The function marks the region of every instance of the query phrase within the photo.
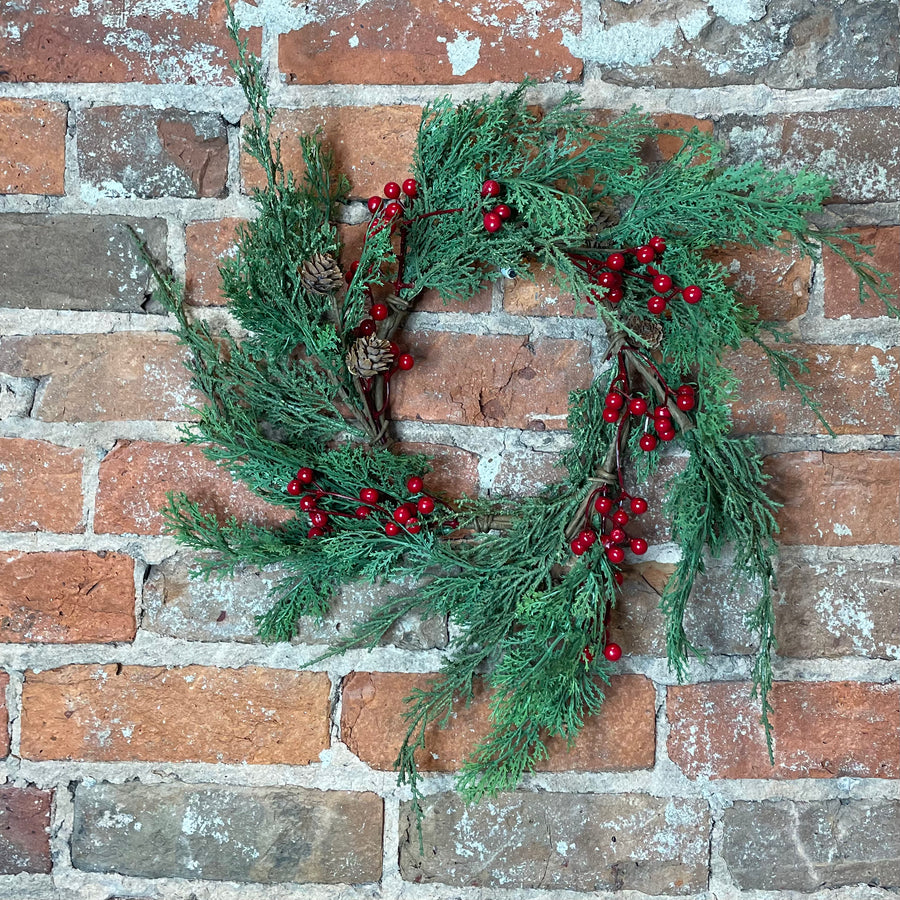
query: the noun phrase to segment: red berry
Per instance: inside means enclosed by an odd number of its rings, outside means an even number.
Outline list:
[[[379,498],[379,494],[377,490],[373,488],[364,488],[360,490],[359,495],[360,499],[366,503],[373,504],[377,502]]]
[[[300,494],[302,490],[302,485],[299,480],[295,479],[290,481],[287,485],[286,489],[288,494],[292,496],[296,496]]]
[[[679,394],[676,399],[676,404],[680,410],[685,411],[693,410],[696,401],[694,395],[684,393],[686,394]]]
[[[414,357],[410,354],[401,354],[397,360],[398,367],[402,370],[407,371],[413,368],[414,364]]]
[[[608,661],[615,662],[621,658],[622,654],[622,649],[617,643],[608,643],[604,649],[604,656]]]
[[[606,262],[607,267],[615,271],[619,271],[625,268],[626,260],[624,254],[616,252],[618,253],[613,253],[608,256]]]
[[[619,544],[624,543],[628,536],[622,528],[616,527],[609,533],[609,540],[614,544]]]
[[[647,305],[648,310],[652,313],[658,315],[662,314],[665,310],[667,305],[667,300],[663,297],[655,295],[648,300]]]
[[[497,232],[502,227],[502,220],[499,215],[493,212],[489,212],[484,215],[483,220],[484,229],[491,233]]]
[[[616,525],[623,526],[627,524],[629,520],[628,514],[624,510],[620,509],[612,515],[612,520]]]
[[[359,267],[359,261],[357,260],[352,262],[345,273],[345,279],[348,284],[351,283]]]
[[[578,539],[588,547],[592,546],[596,541],[596,534],[593,530],[585,529],[578,534]]]
[[[484,182],[481,189],[481,196],[485,198],[490,197],[496,197],[500,195],[501,187],[497,181],[489,179]]]
[[[620,572],[616,572],[613,577],[617,585],[621,586],[624,580],[624,575]]]
[[[379,303],[373,305],[370,310],[370,314],[373,319],[377,321],[383,321],[389,316],[389,307],[385,304]]]
[[[400,348],[396,343],[392,342],[390,344],[390,353],[395,359],[399,357],[400,353]]]
[[[407,531],[413,534],[418,534],[421,530],[421,523],[417,519],[413,518],[406,523],[406,527]]]
[[[418,188],[418,182],[414,179],[411,178],[406,180],[402,183],[402,192],[411,198],[415,198],[417,196]]]
[[[693,386],[689,384],[683,384],[676,390],[678,395],[686,394],[694,396],[695,391]]]
[[[652,284],[655,291],[659,293],[666,293],[672,288],[672,281],[671,277],[665,274],[658,274],[653,280]]]
[[[605,299],[612,304],[618,304],[624,297],[624,292],[621,288],[615,287],[608,290]]]
[[[630,507],[633,514],[640,515],[646,512],[648,508],[648,503],[644,498],[636,497],[631,499]]]
[[[382,202],[382,198],[378,196],[371,196],[367,202],[367,206],[369,210],[372,214],[376,213],[380,207]]]
[[[609,496],[599,496],[596,500],[594,505],[595,511],[605,516],[612,509],[613,501]]]
[[[310,522],[314,527],[323,528],[327,526],[329,519],[328,514],[320,510],[314,510],[310,512]]]
[[[702,299],[703,293],[700,287],[692,285],[682,289],[682,295],[685,301],[691,304],[697,303]]]
[[[316,505],[316,498],[310,494],[300,498],[299,505],[302,511],[309,511],[315,509]]]
[[[621,285],[621,277],[617,272],[607,271],[599,274],[597,278],[597,282],[600,286],[608,288],[617,287]]]
[[[508,220],[512,215],[512,210],[507,204],[499,204],[494,208],[493,213],[500,217],[501,220]]]
[[[588,546],[578,538],[576,538],[570,542],[570,548],[572,553],[577,556],[580,556],[584,554],[588,548]]]
[[[614,564],[618,564],[624,561],[625,555],[624,550],[618,546],[610,546],[606,552],[607,558]]]
[[[624,396],[618,392],[612,391],[606,395],[605,402],[606,407],[617,410],[623,407],[625,400]]]
[[[666,249],[666,242],[661,236],[653,236],[648,243],[654,250],[657,254],[662,255]]]
[[[619,418],[619,411],[616,409],[610,407],[606,407],[602,413],[603,419],[607,422],[611,423],[615,423]]]
[[[395,536],[400,533],[400,528],[398,524],[392,521],[385,522],[384,529],[385,533],[389,536]]]
[[[671,413],[667,405],[657,405],[654,410],[654,417],[658,419],[661,418],[671,418]]]
[[[410,510],[404,505],[394,509],[393,516],[394,520],[398,523],[403,524],[409,521],[412,517]]]
[[[374,320],[370,319],[365,319],[358,325],[357,331],[360,336],[370,336],[376,332],[376,324]]]
[[[395,182],[390,182],[385,185],[383,190],[384,194],[388,199],[395,200],[400,196],[401,190],[400,185]]]
[[[671,428],[663,429],[658,431],[658,435],[659,439],[665,442],[672,441],[675,437],[675,430]]]
[[[641,397],[634,397],[629,404],[629,410],[632,414],[637,416],[644,415],[647,410],[647,401]]]
[[[584,648],[582,655],[582,657],[586,663],[590,663],[593,661],[594,657],[592,653],[589,648]]]
[[[400,203],[393,201],[385,206],[384,216],[386,220],[391,220],[401,213],[403,208]]]
[[[651,246],[647,245],[636,248],[635,255],[639,262],[646,264],[652,262],[655,257],[655,252]]]
[[[649,452],[655,449],[657,445],[657,440],[654,435],[647,433],[640,438],[639,444],[640,448],[646,452]]]
[[[418,500],[417,505],[418,512],[423,515],[430,515],[435,510],[435,503],[434,499],[428,496],[423,496]]]
[[[312,469],[304,466],[303,468],[299,469],[296,476],[297,480],[304,484],[309,484],[313,482],[314,478],[314,473]]]
[[[324,532],[322,528],[317,527],[313,527],[308,530],[307,537],[310,539],[314,539],[323,536]]]
[[[359,506],[355,511],[355,517],[359,519],[365,519],[370,515],[371,511],[368,506]]]
[[[416,494],[421,493],[424,485],[423,479],[419,476],[411,476],[406,483],[407,490],[412,494]]]
[[[639,538],[633,538],[630,543],[630,548],[633,553],[637,555],[642,555],[647,552],[648,546],[646,540]]]

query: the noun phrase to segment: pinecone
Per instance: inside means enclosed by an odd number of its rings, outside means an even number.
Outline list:
[[[346,357],[347,368],[351,373],[360,377],[367,378],[388,371],[393,363],[393,355],[389,341],[372,336],[365,336],[358,339],[349,350]]]
[[[301,282],[305,288],[315,294],[324,295],[336,292],[342,284],[343,278],[338,264],[330,254],[315,253],[312,257],[304,262],[301,267]]]
[[[656,350],[662,345],[664,334],[663,326],[658,319],[654,319],[634,317],[630,317],[627,321],[628,326],[643,338],[651,349]]]

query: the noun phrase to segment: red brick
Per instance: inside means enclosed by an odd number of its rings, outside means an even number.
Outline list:
[[[838,318],[847,315],[853,318],[870,318],[885,315],[885,309],[881,301],[870,297],[861,305],[859,301],[859,280],[848,264],[830,249],[823,252],[823,260],[825,276],[824,301],[826,318]],[[863,260],[889,276],[891,291],[900,292],[900,226],[878,228],[861,228],[856,232],[864,245],[873,247],[872,256],[860,256]]]
[[[4,12],[5,29],[0,36],[0,56],[8,79],[15,82],[116,82],[222,84],[234,82],[228,64],[235,54],[233,44],[225,29],[225,3],[221,0],[202,0],[190,6],[168,3],[156,8],[134,6],[112,9],[101,4],[74,7],[60,0],[49,0],[40,4],[11,4]],[[260,29],[252,29],[251,44],[259,53]]]
[[[342,107],[279,111],[273,124],[273,137],[282,139],[282,157],[286,169],[300,176],[303,171],[303,162],[297,135],[322,129],[322,138],[335,154],[335,167],[350,179],[352,197],[366,198],[373,194],[380,194],[386,181],[402,180],[411,167],[422,109],[417,106],[369,107]],[[243,152],[241,166],[244,190],[265,185],[264,177],[257,163]]]
[[[186,267],[185,294],[188,304],[199,306],[221,306],[227,302],[222,293],[219,266],[223,260],[235,255],[236,229],[244,220],[237,218],[227,218],[219,220],[191,222],[186,227]]]
[[[397,379],[392,403],[395,416],[401,419],[457,424],[523,428],[538,430],[564,428],[566,423],[568,391],[589,386],[592,376],[588,345],[572,340],[542,339],[531,342],[527,336],[497,335],[482,336],[442,332],[405,333],[401,341],[416,358],[416,366],[401,379]]]
[[[886,352],[870,346],[781,344],[777,347],[805,359],[809,371],[797,377],[811,389],[811,397],[820,403],[823,416],[836,433],[894,435],[900,432],[900,352],[894,350]],[[801,405],[798,394],[790,386],[781,391],[777,376],[772,375],[768,359],[757,345],[747,342],[724,359],[742,382],[738,400],[732,405],[737,433],[821,434],[827,431],[807,407]]]
[[[540,269],[537,265],[533,264],[527,277],[520,277],[504,280],[503,307],[506,312],[517,315],[532,316],[563,316],[567,317],[575,315],[575,299],[573,295],[560,289],[555,283],[549,271]],[[589,307],[581,314],[585,316],[594,316]]]
[[[838,454],[815,452],[797,452],[773,455],[766,459],[765,470],[772,478],[769,487],[769,494],[783,505],[776,515],[781,532],[778,539],[783,544],[838,546],[877,544],[900,545],[900,455],[892,452],[853,452]]]
[[[21,756],[33,760],[72,759],[103,761],[122,760],[307,765],[329,746],[329,679],[327,674],[255,667],[225,669],[197,666],[177,668],[110,665],[78,665],[40,672],[27,672],[23,686]]]
[[[39,101],[0,99],[0,194],[28,194],[61,195],[65,193],[64,179],[65,163],[65,139],[67,123],[67,109],[64,104]]]
[[[653,767],[655,751],[655,693],[652,683],[642,676],[627,675],[614,678],[600,713],[588,720],[573,748],[567,752],[564,739],[555,738],[547,742],[551,757],[538,765],[539,771],[623,771]],[[426,687],[433,675],[354,672],[345,679],[343,687],[342,722],[342,739],[354,753],[374,769],[391,770],[406,730],[402,713],[407,707],[403,700],[417,687]],[[426,747],[416,758],[423,771],[455,771],[490,730],[489,696],[479,686],[472,704],[456,709],[446,730],[431,724],[426,731]]]
[[[2,786],[0,790],[0,875],[14,875],[23,873],[40,874],[50,874],[52,867],[52,861],[49,843],[52,792],[29,787]]]
[[[99,533],[159,535],[165,532],[161,511],[166,501],[166,493],[184,491],[204,508],[224,518],[232,515],[261,524],[275,525],[286,520],[291,514],[282,508],[273,506],[256,497],[241,483],[234,481],[227,472],[207,459],[198,446],[120,440],[101,463],[94,529]]]
[[[82,518],[82,473],[83,451],[59,446],[42,441],[13,438],[0,438],[0,531],[25,532],[35,531],[68,532],[80,532],[84,530]]]
[[[67,643],[129,641],[134,638],[136,628],[135,611],[134,561],[127,556],[104,552],[71,551],[67,552],[3,553],[0,557],[0,642],[24,642]]]
[[[566,37],[581,32],[581,4],[550,0],[536,6],[521,0],[486,7],[470,4],[433,4],[417,0],[375,0],[364,5],[341,4],[318,19],[280,37],[279,62],[289,84],[445,84],[463,82],[520,81],[527,76],[538,80],[578,80],[583,66],[566,48]]]
[[[450,499],[465,495],[476,496],[479,492],[479,465],[480,457],[475,453],[454,446],[416,442],[401,442],[396,449],[406,454],[424,454],[431,457],[433,470],[425,478],[425,490],[429,493]]]
[[[751,700],[749,683],[719,682],[670,687],[668,691],[669,757],[691,778],[802,778],[857,777],[900,778],[900,685],[848,682],[776,683],[771,692],[775,766],[769,764],[757,700]]]
[[[190,376],[185,367],[188,354],[173,334],[120,332],[108,334],[16,336],[0,338],[0,371],[18,377],[41,378],[43,382],[32,416],[47,421],[84,422],[126,420],[156,420],[183,421],[196,417],[187,407],[201,405],[201,397],[190,387]]]
[[[8,755],[10,747],[9,722],[8,711],[6,701],[6,694],[9,683],[9,678],[8,674],[4,672],[0,672],[0,756],[4,757]]]

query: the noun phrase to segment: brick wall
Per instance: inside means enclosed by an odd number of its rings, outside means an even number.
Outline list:
[[[138,898],[550,898],[624,889],[662,896],[818,896],[881,897],[900,888],[900,329],[874,306],[859,307],[842,264],[727,248],[721,255],[741,289],[794,333],[837,439],[780,393],[753,350],[733,356],[745,384],[735,415],[740,431],[760,435],[782,512],[774,768],[768,764],[748,688],[750,651],[726,579],[715,569],[697,594],[689,629],[712,655],[680,686],[666,669],[657,593],[672,569],[673,547],[664,543],[627,577],[613,632],[626,651],[603,713],[568,753],[561,748],[519,791],[467,810],[451,791],[453,770],[487,724],[483,698],[459,715],[452,732],[429,734],[424,857],[392,772],[404,696],[439,666],[448,639],[445,622],[409,617],[375,650],[297,671],[390,588],[347,587],[326,623],[306,625],[290,646],[264,646],[253,635],[273,574],[245,572],[225,582],[188,583],[186,559],[163,533],[158,511],[166,490],[184,488],[243,518],[273,515],[176,439],[191,396],[169,320],[150,302],[150,279],[124,228],[130,223],[185,280],[197,315],[222,322],[216,270],[238,221],[252,214],[247,192],[257,176],[239,149],[243,101],[230,76],[221,1],[128,8],[28,1],[0,6],[0,237],[0,749],[0,895],[11,900]],[[266,58],[289,161],[297,161],[291,133],[321,124],[360,199],[407,173],[421,103],[446,92],[463,99],[531,74],[535,103],[550,103],[572,85],[600,116],[638,103],[667,123],[697,124],[731,142],[733,158],[818,167],[836,180],[827,222],[861,228],[877,247],[876,261],[900,281],[900,104],[897,4],[886,0],[806,4],[685,0],[563,3],[318,2],[298,5],[262,0],[237,7],[253,45]],[[539,282],[508,281],[459,310],[426,301],[409,325],[419,362],[396,397],[403,440],[436,455],[441,486],[458,491],[527,491],[550,478],[561,448],[567,390],[586,383],[603,360],[592,318],[574,317],[572,300]],[[347,209],[346,240],[359,240],[362,203]]]

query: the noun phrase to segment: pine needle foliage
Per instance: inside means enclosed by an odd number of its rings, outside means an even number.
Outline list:
[[[347,581],[391,579],[417,585],[378,607],[325,655],[376,645],[412,609],[449,618],[454,637],[439,674],[409,698],[406,735],[395,766],[421,811],[418,763],[431,724],[449,725],[454,709],[486,691],[490,696],[492,732],[469,756],[458,782],[469,801],[513,787],[547,755],[550,739],[575,740],[586,719],[601,708],[610,676],[608,624],[622,565],[603,501],[625,508],[655,471],[660,453],[640,449],[650,424],[639,415],[608,418],[608,394],[643,398],[671,421],[671,440],[687,457],[684,469],[668,481],[665,509],[681,556],[662,596],[669,664],[682,679],[692,657],[703,657],[683,626],[694,585],[712,558],[728,555],[735,581],[759,588],[746,622],[759,641],[752,675],[769,735],[776,505],[766,493],[762,460],[751,439],[732,437],[730,405],[740,385],[724,359],[748,340],[764,349],[780,382],[820,415],[815,399],[802,383],[803,361],[777,346],[788,337],[758,318],[734,291],[709,251],[730,243],[818,252],[824,245],[845,257],[860,275],[861,291],[892,305],[883,275],[862,259],[858,239],[816,229],[810,219],[828,195],[828,181],[810,171],[790,175],[755,164],[729,167],[722,148],[701,133],[658,129],[638,110],[599,125],[572,94],[542,113],[526,105],[527,87],[477,101],[436,100],[423,110],[413,164],[416,185],[396,217],[375,211],[358,263],[341,289],[317,293],[302,278],[307,260],[339,256],[340,240],[335,219],[349,189],[317,135],[299,136],[304,170],[299,178],[284,170],[261,65],[247,50],[232,14],[229,25],[239,51],[235,69],[251,110],[243,144],[262,171],[263,186],[252,194],[258,216],[238,230],[235,255],[221,266],[223,290],[245,337],[221,335],[187,317],[178,284],[157,269],[161,297],[176,317],[195,385],[208,400],[184,435],[266,501],[294,514],[273,528],[217,518],[186,496],[171,496],[166,514],[172,534],[200,552],[199,575],[229,574],[239,565],[279,565],[285,574],[258,626],[265,640],[290,640],[302,616],[325,617],[332,595]],[[572,440],[559,481],[531,499],[438,497],[416,524],[385,527],[414,492],[407,482],[428,472],[428,460],[394,448],[389,420],[390,378],[400,377],[396,347],[390,349],[391,369],[373,376],[355,373],[350,363],[375,291],[389,291],[387,318],[373,324],[376,339],[394,340],[406,313],[425,290],[435,290],[447,303],[464,303],[508,267],[526,274],[536,264],[593,310],[604,327],[608,362],[589,388],[571,394],[568,425]],[[631,262],[620,298],[613,297],[611,254],[650,246],[661,237],[655,264]],[[482,190],[488,180],[499,183],[512,217],[494,232],[484,218],[498,202]],[[649,165],[642,150],[663,135],[681,142],[670,160]],[[666,309],[650,312],[660,268],[674,283]],[[686,285],[702,293],[702,302],[686,302]],[[363,489],[377,489],[377,500],[361,501]]]

